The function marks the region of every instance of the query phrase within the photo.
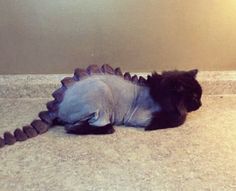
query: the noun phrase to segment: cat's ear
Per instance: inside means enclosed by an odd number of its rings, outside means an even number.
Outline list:
[[[196,78],[198,71],[198,69],[194,69],[189,71],[186,73],[194,78]]]

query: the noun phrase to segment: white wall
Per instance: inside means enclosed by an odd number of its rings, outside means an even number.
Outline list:
[[[114,66],[120,66],[126,70],[135,71],[149,71],[153,70],[198,68],[202,70],[236,70],[236,0],[230,0],[156,0],[51,0],[0,0],[0,73],[71,73],[77,66],[84,67],[92,63],[109,63]]]

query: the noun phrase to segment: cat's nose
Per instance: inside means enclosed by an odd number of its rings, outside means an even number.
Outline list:
[[[202,102],[200,100],[199,102],[199,107],[203,106],[202,105]]]
[[[195,106],[195,110],[199,109],[202,105],[203,104],[199,101]]]
[[[198,102],[194,102],[196,103],[192,106],[191,111],[194,111],[200,108],[202,104],[200,101]]]

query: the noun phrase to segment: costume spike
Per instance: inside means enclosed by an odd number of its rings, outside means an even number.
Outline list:
[[[28,139],[27,135],[20,129],[18,128],[14,131],[14,135],[17,141],[24,141]]]
[[[58,109],[58,102],[55,100],[51,101],[46,104],[47,109],[51,112],[56,112]]]
[[[86,70],[87,70],[87,73],[91,75],[91,74],[100,73],[101,73],[101,72],[100,68],[96,65],[92,65],[88,66]]]
[[[120,68],[116,68],[115,70],[115,74],[119,76],[122,76],[123,78],[123,76],[122,72]]]
[[[66,77],[62,80],[61,81],[62,85],[67,88],[74,84],[75,82],[74,78],[72,77]]]
[[[88,72],[87,74],[86,70],[80,68],[76,68],[74,72],[74,77],[78,80],[82,79],[84,77],[88,76]]]
[[[133,75],[135,76],[132,76],[131,80],[133,81],[131,82],[138,84],[138,79],[137,75]]]
[[[29,138],[36,137],[38,134],[36,130],[30,125],[26,126],[23,127],[23,131],[27,136]]]
[[[113,69],[110,65],[106,64],[105,64],[103,65],[102,65],[101,69],[103,73],[114,74],[114,70]]]
[[[66,88],[62,86],[62,87],[53,92],[52,95],[58,102],[61,102],[63,99],[64,93],[66,89]]]
[[[48,124],[47,124],[44,122],[40,120],[34,120],[31,124],[31,126],[35,128],[38,134],[42,134],[46,132],[48,129]]]
[[[40,119],[49,125],[52,125],[53,123],[53,121],[56,117],[57,116],[53,113],[46,111],[41,111],[38,115]]]
[[[131,81],[131,76],[129,72],[126,72],[124,75],[124,79],[127,80]]]
[[[146,79],[144,77],[140,76],[138,80],[138,83],[141,85],[145,85],[146,83]]]
[[[16,141],[16,138],[9,132],[5,132],[4,134],[4,138],[5,144],[9,145],[13,145]]]

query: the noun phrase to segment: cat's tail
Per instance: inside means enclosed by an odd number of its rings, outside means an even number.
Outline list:
[[[1,136],[0,139],[0,148],[4,147],[6,145],[12,145],[18,141],[24,141],[31,138],[35,137],[40,134],[42,134],[48,131],[49,128],[53,126],[53,115],[51,112],[47,111],[43,111],[39,113],[39,117],[42,119],[36,119],[31,122],[31,124],[23,126],[24,127],[15,129],[13,133],[9,132],[11,131],[6,131],[3,135],[3,139]]]
[[[61,122],[58,118],[57,116],[58,116],[59,105],[63,99],[63,97],[65,92],[68,84],[64,84],[69,80],[66,78],[61,81],[62,85],[62,87],[61,87],[52,93],[52,95],[54,98],[54,100],[50,101],[46,104],[47,110],[45,111],[41,111],[38,115],[39,119],[34,119],[31,123],[20,128],[15,129],[12,133],[9,131],[4,132],[2,137],[0,137],[0,148],[4,147],[6,145],[12,145],[18,141],[21,142],[47,132],[50,128],[54,126],[54,125],[61,124]]]
[[[53,127],[53,126],[58,124],[62,124],[60,120],[58,118],[59,105],[63,99],[64,95],[65,92],[67,88],[72,81],[68,78],[64,78],[61,82],[62,86],[58,89],[52,93],[54,100],[50,101],[46,104],[47,110],[45,111],[41,111],[37,116],[41,119],[36,119],[32,121],[29,125],[26,125],[21,128],[16,128],[12,134],[10,131],[6,131],[0,139],[0,148],[4,147],[6,145],[12,145],[18,141],[24,141],[31,138],[36,137],[36,136],[47,132],[49,128]]]
[[[26,125],[21,128],[16,128],[12,134],[10,131],[6,131],[3,135],[3,137],[0,137],[0,148],[4,147],[6,145],[12,145],[18,141],[24,141],[31,138],[36,137],[36,136],[47,132],[49,128],[50,128],[58,124],[62,124],[62,122],[58,117],[59,105],[63,99],[64,95],[65,92],[69,84],[68,78],[64,78],[61,82],[62,86],[58,89],[52,93],[54,100],[50,101],[46,104],[47,109],[48,110],[39,112],[38,117],[40,118],[34,120],[28,125]]]

